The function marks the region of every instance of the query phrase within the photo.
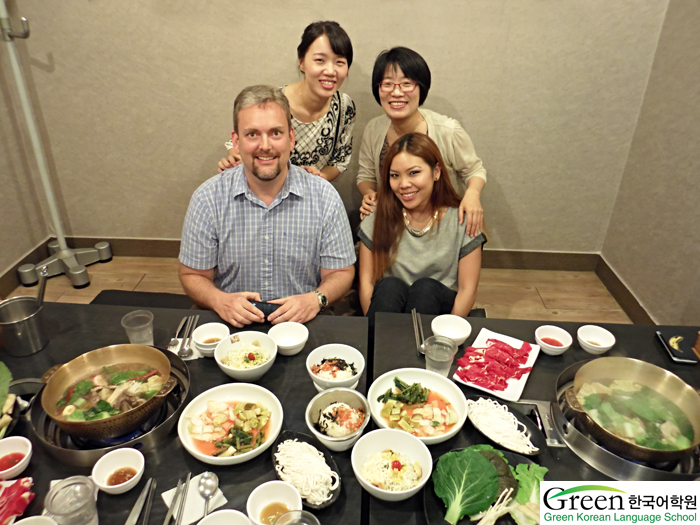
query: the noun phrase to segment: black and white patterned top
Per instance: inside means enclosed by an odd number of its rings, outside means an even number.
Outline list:
[[[296,146],[290,157],[290,161],[297,166],[313,166],[320,170],[326,166],[333,166],[342,173],[347,169],[351,159],[353,141],[352,134],[356,118],[356,107],[350,96],[344,93],[336,92],[332,98],[329,110],[325,116],[313,122],[301,122],[292,116],[292,124],[295,131]],[[229,140],[226,144],[227,149],[232,149],[232,144]]]

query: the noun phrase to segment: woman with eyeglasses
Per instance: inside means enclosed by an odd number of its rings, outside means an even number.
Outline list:
[[[355,104],[349,96],[339,90],[348,74],[353,58],[352,44],[347,34],[338,23],[331,21],[320,21],[311,24],[305,28],[297,52],[299,69],[303,76],[302,80],[281,88],[289,100],[292,117],[292,123],[295,133],[295,146],[290,158],[292,163],[326,179],[332,181],[347,169],[352,153],[352,132],[356,117]],[[218,163],[220,172],[239,164],[240,160],[233,151],[233,145],[230,140],[226,145],[229,156]]]
[[[363,218],[371,214],[377,203],[377,189],[380,183],[381,165],[388,149],[396,140],[409,133],[424,133],[433,139],[442,154],[453,187],[462,198],[457,212],[460,225],[466,220],[466,232],[474,237],[483,229],[483,211],[480,200],[480,194],[486,182],[486,171],[476,154],[471,140],[457,120],[420,107],[427,97],[431,83],[431,74],[427,63],[416,51],[403,47],[396,47],[380,53],[375,62],[372,75],[372,89],[374,97],[384,110],[386,114],[370,121],[364,130],[360,152],[357,186],[363,197],[360,213]]]
[[[437,315],[450,313],[466,317],[474,304],[480,272],[482,245],[487,241],[483,232],[471,237],[460,224],[457,217],[461,199],[452,186],[447,167],[435,142],[424,133],[409,133],[400,137],[388,148],[383,166],[376,210],[362,221],[358,233],[360,240],[359,269],[359,294],[363,311],[370,319],[372,328],[375,312],[406,313],[414,308],[420,313]]]

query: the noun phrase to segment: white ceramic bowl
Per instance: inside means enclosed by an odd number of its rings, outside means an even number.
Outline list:
[[[109,494],[121,494],[128,491],[137,485],[143,474],[145,467],[145,462],[143,454],[138,450],[131,448],[121,448],[108,453],[98,460],[93,468],[91,477],[100,490]],[[126,467],[130,467],[137,471],[135,475],[127,481],[118,485],[110,486],[106,483],[111,474],[120,469]]]
[[[32,443],[27,439],[20,436],[11,436],[0,440],[0,458],[9,454],[16,453],[21,453],[25,455],[17,464],[7,469],[0,472],[0,480],[8,480],[19,476],[26,468],[29,464],[32,454]]]
[[[187,451],[194,457],[202,462],[214,465],[229,465],[243,463],[259,455],[269,448],[276,439],[281,429],[283,420],[283,409],[277,397],[270,391],[257,385],[241,383],[228,383],[213,388],[202,393],[189,403],[180,416],[177,429],[180,440]],[[271,413],[268,434],[263,442],[258,448],[242,454],[223,458],[205,455],[197,449],[187,428],[191,416],[202,414],[206,409],[208,400],[228,402],[257,402],[265,406]]]
[[[264,375],[272,366],[275,360],[277,353],[277,346],[273,339],[264,333],[255,331],[240,331],[222,340],[217,346],[214,355],[217,364],[222,371],[229,376],[239,381],[248,382],[255,381]],[[259,342],[260,347],[271,357],[268,361],[258,366],[248,369],[238,369],[224,364],[222,360],[234,346],[239,347],[243,344],[251,344],[255,341]]]
[[[307,426],[314,436],[331,451],[338,452],[345,451],[352,447],[359,438],[369,422],[369,405],[367,399],[357,391],[345,388],[334,388],[325,390],[315,396],[308,404],[305,414],[305,418]],[[319,432],[316,427],[321,411],[328,407],[332,402],[343,402],[356,409],[362,410],[365,414],[365,418],[363,424],[354,432],[347,436],[341,437],[329,437]]]
[[[306,362],[307,371],[315,384],[322,389],[335,388],[339,387],[344,388],[350,388],[358,382],[365,368],[365,360],[361,352],[351,346],[340,344],[328,344],[319,347],[311,351],[307,357]],[[348,363],[352,363],[358,373],[347,379],[324,379],[318,376],[311,371],[311,366],[320,364],[324,358],[339,358],[343,359]]]
[[[251,522],[245,514],[236,510],[230,509],[225,509],[213,512],[204,518],[199,523],[199,525],[251,525]]]
[[[194,345],[197,350],[200,354],[201,356],[210,358],[214,356],[215,352],[215,348],[211,349],[202,348],[198,345],[195,342]]]
[[[465,318],[458,316],[449,314],[447,315],[441,315],[434,318],[431,323],[431,328],[434,335],[444,336],[453,340],[459,347],[467,338],[471,334],[472,328],[469,322]]]
[[[247,501],[246,508],[249,519],[254,525],[264,525],[259,519],[264,508],[271,503],[277,502],[286,505],[290,510],[302,510],[302,500],[300,494],[294,486],[288,483],[281,481],[271,481],[258,486],[252,491]]]
[[[572,336],[565,330],[559,327],[548,325],[545,325],[538,327],[535,333],[535,338],[537,343],[545,354],[552,356],[560,355],[570,348],[573,341]],[[555,346],[542,341],[542,338],[551,338],[560,342],[563,346]]]
[[[601,327],[593,325],[584,325],[579,328],[577,332],[577,338],[581,348],[590,354],[595,355],[601,355],[605,353],[613,347],[616,341],[615,337],[607,330]]]
[[[428,445],[440,443],[449,439],[458,433],[467,419],[468,409],[464,395],[458,386],[451,380],[434,372],[417,368],[406,368],[393,370],[382,375],[373,382],[368,391],[368,399],[373,421],[381,428],[389,429],[388,424],[380,415],[383,404],[376,399],[394,386],[394,378],[398,377],[409,385],[418,382],[423,386],[438,393],[452,404],[458,415],[458,421],[450,431],[442,435],[429,437],[418,437],[419,440]]]
[[[195,343],[199,349],[214,350],[221,340],[230,335],[230,331],[227,325],[220,323],[207,323],[195,329],[192,336]],[[219,340],[209,343],[205,342],[211,339],[217,339]]]
[[[290,356],[295,355],[303,349],[309,337],[309,332],[306,326],[300,323],[294,322],[284,322],[274,326],[269,330],[268,335],[274,340],[278,347],[278,354],[285,356]]]
[[[417,438],[403,431],[390,429],[379,429],[368,433],[359,440],[353,449],[351,456],[352,467],[356,477],[361,486],[372,495],[384,501],[401,501],[409,498],[416,494],[426,484],[432,473],[432,457],[426,445]],[[418,485],[410,489],[402,491],[391,491],[378,488],[363,478],[361,471],[367,458],[376,453],[388,449],[407,456],[412,460],[420,464],[422,472]]]

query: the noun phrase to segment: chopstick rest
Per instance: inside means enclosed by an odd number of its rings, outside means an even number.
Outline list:
[[[199,478],[203,474],[199,474],[191,479],[187,493],[183,517],[181,521],[181,525],[188,525],[201,519],[204,515],[204,498],[199,494],[198,489]],[[211,512],[227,503],[227,500],[219,488],[209,502],[209,511]],[[170,507],[176,490],[176,487],[161,494],[163,500],[166,506]],[[177,520],[177,512],[180,503],[176,500],[173,514],[173,518]]]

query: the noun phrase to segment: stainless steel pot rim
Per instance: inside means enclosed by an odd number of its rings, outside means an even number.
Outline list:
[[[37,308],[34,312],[22,318],[11,321],[0,321],[0,327],[7,326],[11,326],[28,320],[37,315],[42,311],[43,305]],[[29,297],[15,297],[7,299],[0,301],[0,309],[4,306],[10,303],[17,302],[36,302],[36,299]]]

